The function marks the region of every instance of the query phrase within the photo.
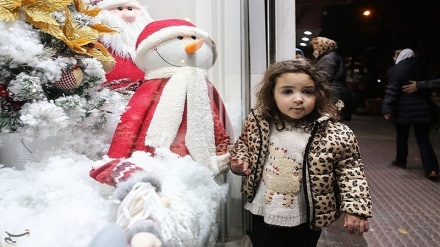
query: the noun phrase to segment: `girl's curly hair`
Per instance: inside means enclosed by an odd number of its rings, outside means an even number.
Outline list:
[[[278,78],[285,73],[300,73],[307,74],[314,83],[315,89],[316,103],[315,107],[311,113],[303,118],[293,123],[290,121],[288,122],[297,127],[304,126],[306,130],[310,129],[315,121],[324,116],[328,116],[331,121],[338,121],[340,117],[340,113],[336,103],[336,93],[335,89],[331,87],[325,78],[324,74],[318,71],[318,69],[307,60],[301,59],[303,60],[289,60],[275,63],[267,69],[262,80],[259,85],[259,88],[256,94],[256,107],[268,122],[274,123],[278,130],[283,130],[286,126],[286,121],[276,104],[274,94],[274,89]]]

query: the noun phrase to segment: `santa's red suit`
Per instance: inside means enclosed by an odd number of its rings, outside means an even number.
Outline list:
[[[138,68],[134,63],[130,56],[122,57],[115,54],[111,48],[108,48],[109,52],[111,53],[115,60],[115,64],[113,69],[110,73],[106,74],[106,81],[102,85],[106,87],[110,88],[114,90],[122,88],[128,88],[133,87],[137,88],[142,82],[144,78],[145,72]]]
[[[153,21],[149,14],[148,10],[136,0],[89,0],[91,9],[101,9],[100,13],[95,17],[95,21],[104,23],[105,25],[113,27],[119,32],[115,34],[104,35],[100,37],[100,41],[109,51],[115,60],[114,66],[112,71],[106,75],[106,81],[102,85],[111,89],[129,90],[134,91],[144,79],[145,72],[138,68],[133,61],[134,55],[135,43],[138,35],[147,24]]]
[[[154,154],[155,148],[164,147],[181,156],[190,155],[196,161],[212,170],[216,175],[224,169],[228,161],[228,146],[232,143],[225,129],[224,122],[229,122],[223,103],[214,87],[206,78],[206,70],[195,67],[172,67],[156,68],[149,70],[140,58],[135,64],[147,71],[146,79],[133,95],[128,104],[127,109],[122,116],[116,130],[107,155],[113,160],[91,170],[90,176],[102,183],[114,185],[129,178],[133,172],[143,170],[134,164],[125,161],[124,158],[129,158],[134,151],[144,151]],[[161,42],[175,36],[174,28],[178,27],[179,32],[187,31],[193,35],[198,34],[206,39],[210,39],[209,35],[198,29],[190,23],[182,20],[165,20],[150,23],[139,36],[137,54],[142,56],[149,50],[154,49]],[[214,54],[213,64],[215,60],[216,51],[214,44],[212,50]]]

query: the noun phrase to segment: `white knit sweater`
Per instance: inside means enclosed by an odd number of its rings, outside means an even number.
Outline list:
[[[306,209],[303,189],[301,185],[303,176],[302,171],[303,158],[305,150],[310,134],[305,132],[302,128],[292,128],[288,130],[278,131],[272,125],[271,129],[269,155],[264,166],[263,177],[262,181],[258,186],[255,198],[252,203],[246,203],[245,208],[253,214],[263,216],[266,223],[273,225],[290,227],[299,225],[306,222]]]

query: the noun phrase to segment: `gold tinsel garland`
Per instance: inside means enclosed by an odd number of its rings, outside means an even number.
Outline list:
[[[73,3],[77,11],[89,16],[94,17],[99,13],[100,9],[88,10],[86,5],[83,0],[0,0],[0,21],[7,22],[11,22],[17,20],[20,15],[20,10],[24,13],[27,22],[44,32],[49,34],[61,40],[75,52],[79,54],[86,54],[95,58],[101,61],[114,61],[114,59],[105,47],[98,42],[99,37],[104,34],[114,33],[115,31],[109,27],[99,24],[94,24],[90,26],[79,27],[73,18],[67,6]],[[56,11],[60,11],[64,10],[66,18],[64,25],[60,25],[51,14]]]

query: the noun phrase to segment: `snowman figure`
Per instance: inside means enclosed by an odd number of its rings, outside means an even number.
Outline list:
[[[173,152],[181,156],[189,155],[197,162],[209,168],[216,175],[226,170],[228,159],[228,146],[231,142],[223,123],[219,107],[212,98],[213,86],[207,79],[207,70],[213,66],[217,54],[215,44],[207,33],[187,21],[176,19],[168,19],[152,22],[146,26],[139,36],[136,46],[136,55],[135,62],[137,66],[146,72],[146,80],[133,95],[128,104],[127,109],[122,115],[113,137],[108,153],[109,161],[98,163],[93,168],[89,175],[102,183],[116,185],[119,181],[126,180],[132,172],[141,170],[140,168],[122,160],[131,156],[134,151],[143,151],[154,154],[155,148],[168,148]]]
[[[134,245],[144,246],[144,243],[151,242],[152,234],[145,234],[158,227],[157,223],[167,220],[167,215],[161,215],[162,220],[157,221],[150,209],[163,206],[167,207],[174,202],[160,197],[160,177],[155,177],[147,167],[133,162],[130,158],[136,152],[146,152],[154,156],[156,149],[166,148],[180,157],[190,156],[195,162],[207,168],[213,177],[226,171],[229,155],[228,150],[231,140],[225,128],[225,115],[224,106],[214,87],[207,79],[207,71],[215,62],[217,54],[216,47],[209,34],[183,19],[167,19],[149,23],[139,35],[136,45],[135,64],[146,73],[145,80],[135,92],[129,102],[126,110],[122,115],[113,137],[107,156],[103,160],[96,162],[90,172],[90,176],[100,182],[115,186],[117,197],[122,200],[117,220],[129,223],[119,226],[129,233],[128,242]],[[160,243],[150,246],[161,246],[161,236],[154,235]],[[128,219],[121,219],[128,215]],[[157,230],[163,233],[164,229]]]

